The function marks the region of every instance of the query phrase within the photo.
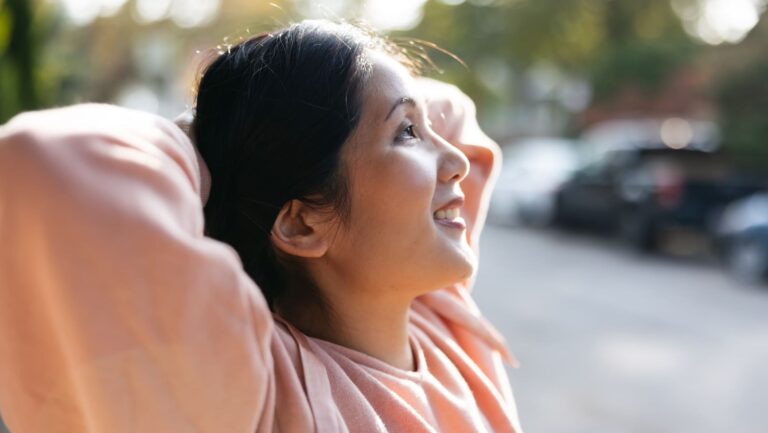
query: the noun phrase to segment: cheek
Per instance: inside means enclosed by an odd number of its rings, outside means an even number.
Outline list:
[[[388,164],[382,164],[371,174],[368,186],[369,193],[367,200],[369,209],[375,209],[374,215],[378,220],[416,223],[425,220],[430,214],[436,181],[435,168],[426,161],[421,161],[414,158],[397,158],[399,159]]]
[[[386,281],[386,286],[416,289],[433,288],[450,284],[470,274],[472,270],[468,249],[461,246],[459,241],[450,238],[437,227],[432,215],[433,200],[437,185],[437,174],[436,163],[429,153],[421,154],[410,148],[409,153],[368,165],[366,170],[357,171],[351,185],[352,217],[343,252],[346,269],[363,279],[373,278],[378,285]]]
[[[356,239],[365,239],[369,246],[385,254],[391,252],[380,250],[400,248],[400,253],[405,253],[402,248],[410,248],[427,229],[431,229],[432,220],[431,213],[432,201],[436,183],[435,166],[426,158],[418,158],[411,155],[397,155],[375,164],[370,164],[368,169],[359,173],[352,186],[352,216]]]

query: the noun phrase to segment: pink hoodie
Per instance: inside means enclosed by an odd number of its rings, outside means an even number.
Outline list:
[[[19,115],[0,130],[0,410],[12,433],[137,432],[287,432],[521,432],[502,358],[506,353],[499,335],[483,320],[464,286],[450,287],[418,298],[412,305],[409,334],[417,361],[417,371],[399,370],[365,354],[306,335],[271,314],[258,288],[245,273],[233,248],[204,236],[203,229],[201,166],[191,142],[176,125],[157,116],[105,105],[83,105]],[[483,223],[490,181],[496,175],[497,147],[477,127],[472,104],[456,90],[442,88],[445,98],[433,101],[435,127],[470,156],[473,173],[466,179],[467,216],[474,245]]]

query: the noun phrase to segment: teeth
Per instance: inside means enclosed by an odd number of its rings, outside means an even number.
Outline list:
[[[451,208],[453,209],[443,210],[439,210],[434,213],[436,219],[446,219],[450,220],[458,218],[460,214],[460,210],[457,208]]]

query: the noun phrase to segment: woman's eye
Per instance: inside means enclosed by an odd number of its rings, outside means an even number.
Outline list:
[[[395,141],[400,142],[408,141],[413,139],[417,139],[418,137],[416,133],[416,125],[410,124],[406,126],[401,126],[400,133],[396,136]]]

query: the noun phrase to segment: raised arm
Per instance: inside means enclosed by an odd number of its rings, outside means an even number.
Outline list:
[[[269,348],[273,320],[256,286],[243,271],[233,249],[203,236],[203,217],[200,199],[200,175],[193,148],[184,134],[170,122],[152,115],[105,105],[82,105],[68,108],[22,114],[0,129],[0,405],[5,421],[13,432],[254,432],[273,392]]]
[[[468,176],[462,181],[461,186],[465,196],[465,205],[462,214],[467,223],[467,234],[469,243],[477,252],[480,236],[486,217],[491,191],[500,170],[501,152],[498,145],[481,130],[477,122],[475,106],[471,99],[456,86],[426,78],[420,78],[419,83],[427,102],[428,113],[433,130],[459,149],[466,155],[470,162],[470,170]]]
[[[460,183],[466,199],[462,215],[467,223],[467,235],[470,245],[478,253],[479,241],[486,217],[491,193],[500,169],[501,153],[500,147],[480,129],[476,117],[475,106],[471,99],[455,86],[423,77],[419,82],[426,99],[429,117],[433,130],[463,152],[470,162],[469,175]],[[443,317],[450,325],[456,334],[456,338],[479,367],[484,371],[506,399],[514,411],[514,402],[508,380],[500,361],[504,359],[510,366],[517,366],[518,362],[508,351],[502,335],[484,319],[470,295],[469,290],[473,285],[473,278],[438,291],[432,292],[420,297],[421,302]]]

